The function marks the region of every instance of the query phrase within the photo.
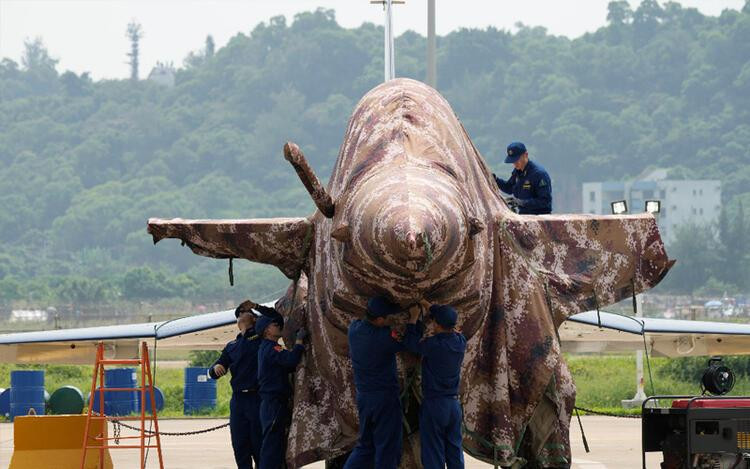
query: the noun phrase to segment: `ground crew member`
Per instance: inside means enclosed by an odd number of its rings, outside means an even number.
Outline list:
[[[545,169],[540,165],[529,160],[528,153],[524,144],[520,142],[513,142],[507,146],[507,156],[504,163],[512,164],[515,168],[507,181],[499,178],[493,174],[499,188],[504,192],[512,195],[511,203],[517,206],[519,214],[551,214],[552,204],[551,179]]]
[[[230,402],[230,431],[235,460],[238,469],[253,468],[253,460],[258,468],[262,434],[259,414],[260,404],[257,375],[258,351],[261,340],[255,332],[256,316],[253,311],[258,305],[248,300],[241,303],[235,310],[235,314],[240,332],[237,337],[226,345],[217,361],[209,368],[208,373],[211,378],[218,379],[229,371],[231,375],[230,383],[233,393]]]
[[[276,312],[277,317],[265,315],[257,320],[255,330],[262,338],[258,355],[258,371],[259,391],[261,399],[260,410],[260,419],[262,427],[262,442],[259,467],[263,469],[281,469],[285,452],[286,429],[289,419],[288,401],[291,395],[291,387],[289,381],[289,374],[295,370],[304,351],[303,340],[308,334],[302,327],[297,331],[295,344],[292,350],[286,350],[277,342],[282,335],[283,323],[283,318]]]
[[[422,388],[423,400],[421,404],[420,417],[421,460],[425,469],[444,469],[447,463],[447,469],[464,468],[461,431],[462,413],[458,399],[461,366],[466,348],[466,338],[461,334],[454,331],[458,315],[453,307],[445,305],[429,305],[429,313],[436,323],[434,335],[420,342],[425,326],[417,320],[423,309],[416,305],[410,309],[410,318],[404,337],[404,343],[407,349],[422,356]]]
[[[385,317],[401,311],[400,307],[382,296],[377,296],[368,300],[366,318],[353,321],[348,330],[349,353],[352,361],[359,419],[359,438],[356,446],[345,464],[344,469],[379,468],[377,469],[396,469],[400,462],[402,443],[402,415],[397,374],[396,353],[404,349],[396,333],[385,324]]]

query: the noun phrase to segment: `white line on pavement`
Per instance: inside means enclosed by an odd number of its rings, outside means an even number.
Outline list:
[[[606,469],[606,465],[596,461],[583,460],[579,459],[573,459],[573,468],[580,469]]]

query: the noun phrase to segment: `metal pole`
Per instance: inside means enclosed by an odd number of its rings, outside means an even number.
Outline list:
[[[643,364],[643,350],[636,350],[636,393],[632,399],[620,401],[624,408],[632,408],[640,406],[647,398],[645,391],[645,386]],[[636,302],[636,318],[643,318],[642,303],[642,295],[639,294],[635,296]]]
[[[384,35],[384,81],[388,81],[395,78],[395,53],[393,33],[392,14],[392,0],[385,0],[384,4],[385,8]]]
[[[636,401],[644,401],[646,398],[644,381],[643,362],[643,350],[636,350],[636,372],[637,390],[633,400]],[[641,318],[643,317],[642,304],[642,295],[638,294],[636,297],[637,312],[636,317]]]
[[[427,48],[427,84],[433,88],[437,88],[436,57],[436,46],[435,23],[435,0],[428,0],[428,15]]]

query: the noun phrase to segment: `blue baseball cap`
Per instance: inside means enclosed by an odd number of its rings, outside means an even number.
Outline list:
[[[505,163],[511,164],[516,162],[523,154],[527,152],[525,145],[521,142],[513,142],[508,145],[507,150],[507,156],[505,159]]]
[[[257,335],[262,336],[266,328],[273,323],[277,324],[281,327],[283,327],[283,324],[280,324],[277,318],[272,317],[263,315],[258,318],[255,324],[254,328]]]
[[[441,305],[435,304],[430,306],[430,314],[438,324],[444,327],[450,328],[455,326],[457,322],[458,313],[452,306],[446,305]]]
[[[376,296],[369,299],[367,305],[367,311],[370,316],[377,317],[383,317],[400,312],[401,310],[398,304],[392,302],[384,296]]]

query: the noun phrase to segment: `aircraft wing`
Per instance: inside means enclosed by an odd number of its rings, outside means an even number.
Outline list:
[[[40,364],[55,363],[78,364],[91,364],[95,355],[96,344],[100,341],[104,342],[106,358],[133,358],[137,356],[140,341],[147,341],[154,355],[154,341],[156,341],[156,354],[160,350],[221,350],[226,343],[234,338],[237,333],[234,309],[159,322],[54,330],[15,333],[0,335],[0,363],[33,363]],[[272,301],[266,306],[274,306]]]
[[[24,363],[47,364],[51,363],[92,364],[97,342],[103,340],[108,358],[132,358],[137,356],[139,342],[146,340],[153,349],[155,340],[157,356],[159,350],[219,350],[236,335],[234,311],[229,310],[158,322],[16,333],[0,335],[0,363]],[[647,318],[640,318],[604,312],[589,311],[572,316],[561,325],[559,332],[564,351],[572,353],[620,353],[643,349],[645,339],[650,355],[666,357],[750,354],[750,324]]]
[[[589,311],[572,316],[561,325],[559,332],[564,351],[572,353],[602,353],[644,350],[644,337],[649,353],[653,356],[678,357],[689,356],[726,355],[750,355],[750,324],[651,318],[640,318],[604,312]]]

